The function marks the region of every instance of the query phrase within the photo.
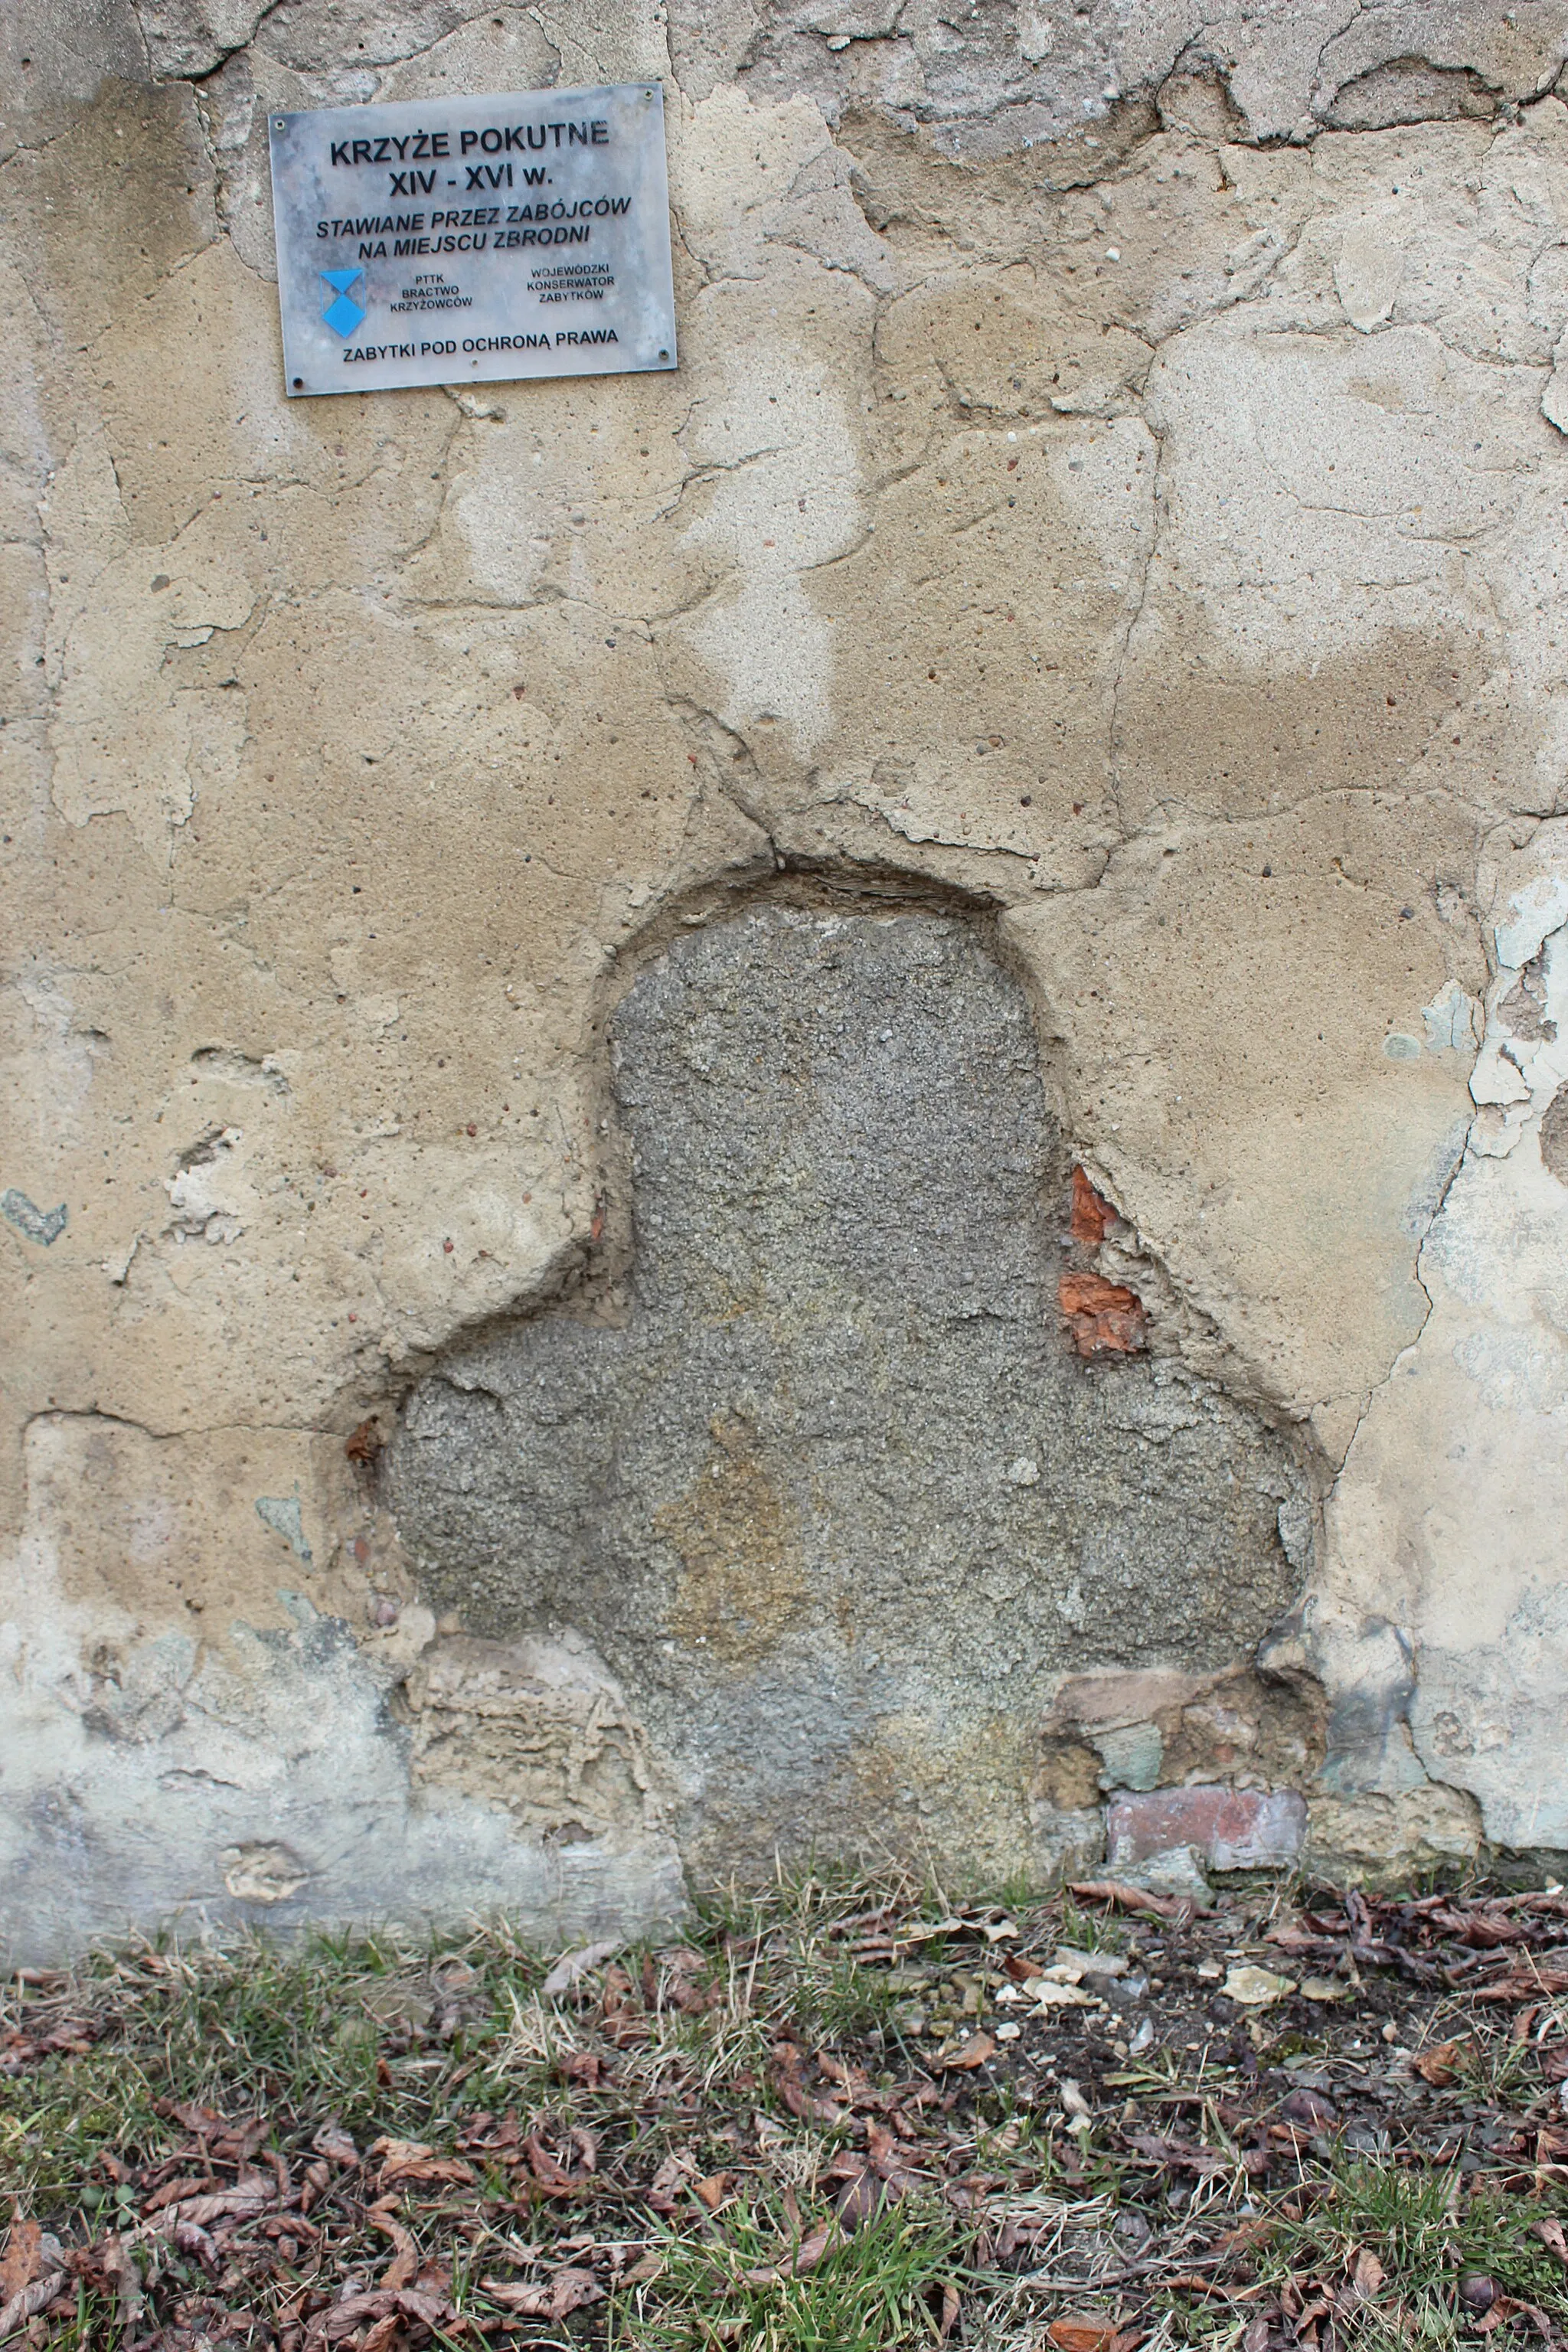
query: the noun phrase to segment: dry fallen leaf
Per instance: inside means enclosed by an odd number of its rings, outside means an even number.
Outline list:
[[[562,2164],[547,2147],[539,2134],[531,2135],[522,2145],[534,2182],[548,2195],[571,2197],[580,2193],[585,2178],[595,2171],[597,2146],[593,2135],[579,2127],[574,2127],[568,2136],[582,2162],[576,2169]]]
[[[1240,1964],[1230,1968],[1221,1989],[1224,1995],[1239,2005],[1255,2007],[1268,2005],[1295,1990],[1294,1981],[1268,1969],[1250,1964]]]
[[[1568,2266],[1568,2241],[1560,2221],[1552,2217],[1547,2217],[1533,2223],[1533,2232],[1541,2242]]]
[[[0,2305],[5,2305],[37,2278],[43,2268],[41,2227],[35,2220],[19,2220],[12,2225],[5,2255],[0,2261]]]
[[[540,1989],[541,1999],[552,2000],[571,1989],[580,1978],[621,1950],[623,1938],[609,1938],[568,1951],[560,1957],[548,1973]]]
[[[1374,2297],[1384,2283],[1385,2273],[1379,2259],[1370,2249],[1362,2249],[1356,2254],[1352,2273],[1352,2283],[1357,2295],[1365,2301]]]
[[[384,2184],[396,2179],[419,2182],[440,2181],[470,2186],[476,2178],[471,2168],[459,2159],[437,2158],[428,2145],[382,2137],[369,2149],[370,2159],[380,2159],[380,2179]]]
[[[836,2211],[847,2229],[852,2231],[875,2216],[885,2204],[901,2197],[912,2177],[898,2170],[884,2178],[869,2167],[860,2166],[847,2177],[836,2200]]]
[[[1448,2088],[1456,2081],[1466,2043],[1462,2039],[1447,2041],[1415,2055],[1412,2062],[1415,2070],[1431,2087]]]
[[[1212,2250],[1215,2253],[1237,2252],[1257,2247],[1265,2243],[1276,2226],[1272,2218],[1255,2214],[1221,2234],[1215,2242]]]
[[[1533,2307],[1503,2294],[1499,2294],[1489,2309],[1472,2323],[1477,2333],[1486,2335],[1522,2313],[1531,2314]],[[1548,2343],[1552,2340],[1550,2327],[1542,2316],[1540,2323],[1543,2337]]]
[[[1348,1988],[1335,1979],[1316,1976],[1307,1976],[1300,1981],[1300,1991],[1304,1998],[1317,2003],[1331,2003],[1346,1999]]]
[[[110,2231],[104,2237],[99,2252],[105,2282],[113,2291],[119,2318],[122,2326],[127,2326],[140,2315],[143,2302],[141,2274],[136,2263],[118,2233]]]
[[[1132,1912],[1147,1912],[1171,1920],[1189,1913],[1190,1906],[1178,1898],[1159,1895],[1120,1880],[1073,1883],[1068,1889],[1075,1898],[1107,1903]]]
[[[538,2285],[508,2283],[489,2278],[481,2279],[481,2290],[494,2301],[521,2316],[559,2320],[578,2309],[604,2298],[604,2290],[591,2273],[573,2267],[558,2271],[552,2279]]]
[[[216,2243],[207,2231],[195,2223],[179,2220],[174,2225],[172,2234],[174,2246],[180,2254],[195,2257],[211,2276],[216,2274],[221,2265]]]
[[[997,2045],[992,2036],[984,2032],[976,2032],[964,2041],[947,2045],[936,2053],[932,2063],[938,2069],[968,2071],[977,2068],[995,2054]]]
[[[319,2315],[311,2330],[312,2351],[322,2343],[336,2343],[353,2335],[363,2322],[377,2323],[398,2313],[399,2297],[380,2290],[354,2292],[341,2297],[328,2311]]]
[[[55,2272],[23,2287],[0,2310],[0,2342],[6,2338],[26,2322],[43,2311],[67,2285],[65,2272]]]
[[[1087,2313],[1065,2315],[1050,2323],[1046,2333],[1058,2352],[1110,2352],[1118,2333],[1114,2321],[1107,2315]]]
[[[779,2097],[787,2109],[800,2120],[835,2125],[842,2120],[844,2110],[831,2096],[816,2095],[807,2088],[800,2074],[801,2057],[799,2052],[780,2044],[779,2061],[774,2078]]]
[[[677,2149],[667,2154],[660,2162],[647,2193],[647,2202],[655,2211],[668,2215],[675,2212],[677,2200],[689,2183],[698,2177],[698,2168],[693,2160],[684,2150]]]
[[[366,2218],[370,2224],[390,2239],[394,2247],[394,2257],[378,2284],[383,2291],[395,2291],[412,2284],[418,2273],[419,2258],[415,2242],[409,2231],[393,2217],[387,2206],[376,2205],[367,2210]]]
[[[831,2245],[838,2242],[843,2234],[836,2219],[819,2226],[802,2240],[795,2254],[782,2264],[763,2266],[743,2272],[741,2275],[745,2285],[759,2286],[775,2284],[790,2277],[802,2275],[815,2268]]]
[[[139,2241],[156,2236],[171,2236],[181,2225],[203,2227],[226,2215],[249,2219],[277,2201],[272,2187],[240,2186],[232,2190],[196,2196],[168,2205],[128,2234],[128,2241]]]
[[[589,2051],[563,2053],[557,2062],[558,2070],[564,2080],[588,2089],[598,2088],[604,2071],[604,2062],[597,2053]]]

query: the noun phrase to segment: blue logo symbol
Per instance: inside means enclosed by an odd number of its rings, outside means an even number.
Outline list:
[[[332,299],[322,310],[323,321],[345,341],[353,335],[367,313],[367,306],[351,293],[350,289],[363,278],[363,270],[356,268],[327,270],[320,273],[324,282],[332,291]]]

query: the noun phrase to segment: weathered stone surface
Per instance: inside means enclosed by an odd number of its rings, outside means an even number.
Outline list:
[[[1321,1769],[1326,1747],[1323,1691],[1314,1676],[1280,1670],[1280,1654],[1293,1639],[1289,1621],[1269,1633],[1258,1653],[1266,1670],[1249,1664],[1206,1675],[1167,1666],[1128,1671],[1107,1667],[1067,1678],[1057,1687],[1043,1729],[1056,1774],[1080,1790],[1140,1790],[1186,1784],[1221,1772],[1237,1788],[1255,1790],[1311,1784]],[[1281,1531],[1290,1534],[1289,1511],[1281,1509]]]
[[[1079,1365],[1056,1302],[1069,1167],[1045,1094],[1028,1004],[963,917],[767,906],[677,943],[633,984],[612,1022],[615,1097],[631,1142],[634,1255],[624,1308],[561,1309],[448,1361],[416,1391],[391,1459],[397,1522],[429,1602],[489,1636],[577,1628],[608,1659],[681,1789],[683,1846],[707,1870],[815,1850],[921,1852],[994,1875],[1037,1864],[1029,1816],[1033,1736],[1061,1670],[1107,1657],[1213,1670],[1245,1654],[1296,1592],[1276,1524],[1300,1473],[1262,1423],[1167,1364]]]
[[[1415,0],[1368,9],[1346,0],[1297,0],[1264,8],[1206,0],[1166,0],[1131,8],[1110,0],[1077,0],[1070,9],[988,5],[952,19],[931,5],[905,8],[878,0],[678,0],[672,10],[672,46],[688,84],[704,91],[734,74],[757,96],[775,99],[805,89],[828,107],[871,103],[943,131],[946,152],[967,155],[1073,140],[1137,109],[1178,114],[1191,108],[1194,76],[1206,82],[1208,121],[1253,138],[1310,139],[1324,122],[1353,128],[1490,115],[1502,99],[1531,99],[1550,89],[1568,53],[1568,10],[1544,0],[1526,9],[1500,11],[1485,0]]]
[[[1300,1857],[1307,1825],[1306,1801],[1295,1790],[1265,1791],[1215,1786],[1192,1786],[1116,1797],[1107,1807],[1108,1861],[1111,1867],[1134,1867],[1177,1849],[1197,1849],[1211,1867],[1221,1871],[1289,1866]]]

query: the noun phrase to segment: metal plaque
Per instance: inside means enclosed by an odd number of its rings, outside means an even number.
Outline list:
[[[269,133],[286,386],[291,395],[674,368],[676,351],[662,89],[642,83],[573,90],[553,89],[271,114]]]

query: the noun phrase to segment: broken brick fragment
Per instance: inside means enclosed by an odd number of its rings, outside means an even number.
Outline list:
[[[1062,1272],[1058,1281],[1058,1303],[1070,1328],[1079,1356],[1086,1359],[1104,1354],[1141,1352],[1147,1347],[1147,1318],[1142,1303],[1132,1290],[1091,1273]]]
[[[1175,1849],[1195,1847],[1213,1868],[1223,1870],[1282,1866],[1297,1860],[1308,1824],[1305,1802],[1294,1790],[1269,1791],[1212,1785],[1163,1789],[1145,1793],[1120,1792],[1106,1808],[1108,1861],[1113,1868],[1128,1868]]]
[[[1069,1233],[1073,1241],[1097,1248],[1104,1240],[1108,1230],[1117,1214],[1113,1207],[1095,1188],[1081,1167],[1075,1165],[1072,1175],[1072,1202]]]

